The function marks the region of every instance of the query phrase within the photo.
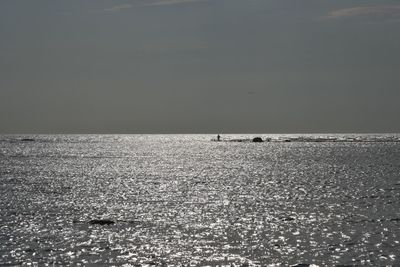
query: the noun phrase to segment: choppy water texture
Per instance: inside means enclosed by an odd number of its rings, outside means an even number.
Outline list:
[[[18,136],[0,136],[0,265],[14,264],[109,265],[144,266],[156,265],[162,266],[254,266],[312,264],[324,266],[343,265],[400,265],[400,144],[397,135],[376,136],[332,136],[340,140],[351,140],[351,142],[310,142],[311,135],[305,142],[274,142],[262,143],[238,142],[210,142],[214,136],[202,135],[96,135]],[[107,225],[93,224],[93,219],[109,219],[116,223]],[[255,135],[222,136],[229,139],[251,138]],[[261,135],[278,140],[299,136],[279,136]]]

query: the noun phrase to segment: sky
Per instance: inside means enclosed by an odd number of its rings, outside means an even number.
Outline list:
[[[19,0],[0,0],[0,133],[263,133],[379,133],[400,132],[400,1],[340,0],[45,0],[32,1]]]

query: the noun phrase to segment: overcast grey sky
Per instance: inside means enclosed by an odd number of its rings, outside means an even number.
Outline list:
[[[355,132],[400,132],[400,1],[338,0],[83,0],[79,1],[59,0],[0,0],[0,133],[226,133]]]

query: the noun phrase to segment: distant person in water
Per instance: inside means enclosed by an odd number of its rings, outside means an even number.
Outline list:
[[[219,134],[217,136],[217,141],[220,141],[220,137],[221,138]]]

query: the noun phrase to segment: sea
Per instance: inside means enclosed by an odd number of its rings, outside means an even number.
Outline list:
[[[257,134],[221,135],[220,141],[216,141],[216,135],[0,135],[0,266],[227,266],[400,266],[400,134],[314,134],[310,135]],[[252,142],[253,137],[260,137],[267,142]]]

